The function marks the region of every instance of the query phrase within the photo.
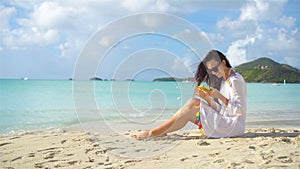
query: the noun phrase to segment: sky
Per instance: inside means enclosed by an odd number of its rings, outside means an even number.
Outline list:
[[[142,0],[49,0],[45,1],[39,0],[1,0],[0,5],[0,78],[14,78],[18,79],[26,76],[32,79],[67,79],[75,77],[79,74],[83,75],[82,79],[97,76],[104,79],[119,79],[151,80],[155,78],[168,76],[187,77],[192,76],[195,71],[195,66],[204,57],[204,53],[210,47],[221,51],[227,56],[233,66],[263,57],[268,57],[280,63],[288,64],[299,69],[300,65],[300,44],[299,21],[300,17],[296,10],[300,7],[300,0],[233,0],[229,1],[217,0]],[[96,35],[100,47],[87,48]],[[142,27],[136,20],[137,15],[142,17]],[[190,43],[199,44],[205,41],[201,37],[207,38],[204,44],[196,46],[190,45]],[[200,33],[194,36],[194,27]],[[149,16],[155,13],[162,17]],[[125,38],[120,35],[125,33],[129,34]],[[93,60],[92,55],[98,57]],[[85,71],[90,74],[79,73]]]

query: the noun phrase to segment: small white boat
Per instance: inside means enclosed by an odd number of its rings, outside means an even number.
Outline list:
[[[286,84],[286,80],[284,79],[283,83],[272,83],[273,86],[277,86],[284,85]]]
[[[26,77],[21,78],[24,80],[28,80],[30,78]]]

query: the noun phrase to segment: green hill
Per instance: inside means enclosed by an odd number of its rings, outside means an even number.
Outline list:
[[[259,59],[246,63],[240,65],[236,67],[235,68],[236,71],[243,75],[244,78],[246,82],[254,82],[273,83],[281,83],[285,80],[289,83],[300,83],[300,70],[296,68],[294,68],[286,64],[281,64],[274,61],[268,58],[259,58]]]

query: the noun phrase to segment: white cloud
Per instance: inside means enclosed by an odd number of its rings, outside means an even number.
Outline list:
[[[258,27],[265,21],[277,22],[282,15],[283,11],[283,7],[286,2],[286,0],[271,1],[253,0],[248,0],[247,3],[240,8],[241,12],[239,18],[235,20],[228,17],[226,17],[223,19],[218,21],[217,24],[217,28],[222,31],[222,29],[227,32],[231,32],[230,33],[233,38],[243,38],[246,36],[253,35],[255,34]],[[285,22],[288,19],[284,18],[283,18]],[[287,22],[291,22],[289,19]]]
[[[60,37],[57,31],[55,30],[50,29],[43,32],[38,30],[38,29],[34,27],[30,29],[19,29],[13,30],[6,35],[7,34],[2,35],[4,36],[3,38],[4,46],[10,49],[15,49],[13,50],[20,49],[26,49],[26,47],[38,45],[38,46],[42,46],[50,44],[57,43],[60,39]]]
[[[247,4],[242,7],[241,10],[240,20],[271,20],[275,21],[278,17],[282,15],[283,11],[283,4],[284,4],[288,1],[286,0],[267,1],[259,0],[248,0]]]
[[[238,57],[231,57],[230,60],[233,59],[232,61],[235,62],[239,61],[240,62],[250,61],[259,57],[268,57],[278,62],[282,63],[286,63],[291,65],[295,67],[300,67],[299,58],[299,54],[300,32],[298,28],[291,31],[283,28],[278,28],[274,28],[264,29],[257,29],[256,34],[253,38],[255,38],[255,41],[247,44],[241,42],[246,42],[245,39],[240,40],[240,39],[230,45],[228,51],[232,51],[230,55],[233,56],[240,56]]]
[[[74,8],[70,7],[65,7],[61,6],[57,3],[51,2],[44,2],[39,6],[35,6],[34,12],[31,15],[31,17],[28,21],[30,25],[39,26],[40,28],[57,29],[64,29],[65,27],[69,28],[74,26],[72,22],[73,21],[75,20],[71,19],[76,15],[76,11]]]
[[[188,39],[193,38],[193,39],[196,37],[192,36],[192,31],[189,29],[187,28],[183,30],[184,31],[179,32],[173,36],[175,37],[173,38],[184,39]]]
[[[224,37],[224,40],[232,41],[227,50],[227,54],[234,66],[235,65],[255,59],[259,57],[269,57],[279,62],[291,64],[292,66],[299,67],[299,44],[300,40],[299,33],[299,28],[295,28],[296,19],[292,17],[283,15],[284,6],[287,2],[286,0],[272,1],[252,0],[248,0],[247,3],[240,8],[240,14],[238,18],[234,19],[226,17],[218,21],[216,25]]]
[[[62,1],[58,0],[40,1],[32,1],[25,3],[19,0],[12,1],[7,1],[6,3],[21,9],[26,9],[27,13],[21,17],[15,18],[15,22],[18,23],[15,28],[6,32],[3,39],[3,46],[16,49],[23,49],[33,45],[58,45],[63,42],[57,40],[62,40],[70,44],[74,44],[78,40],[85,41],[96,31],[105,24],[116,18],[139,12],[174,12],[182,11],[182,6],[186,9],[183,13],[188,13],[194,11],[189,4],[179,5],[178,2],[165,0],[153,0],[139,1],[127,0],[123,1],[113,0],[103,0],[99,1],[91,0],[77,0],[75,4],[73,0],[66,0]],[[1,18],[1,27],[9,28],[9,24],[10,16],[16,12],[14,7],[2,9],[4,7],[1,7],[0,20]],[[145,18],[145,25],[149,27],[154,27],[164,21],[154,20],[150,18]]]
[[[147,0],[146,0],[142,2],[138,0],[124,0],[121,4],[121,6],[125,9],[126,9],[131,12],[138,12],[143,10],[144,8],[144,10],[148,8],[148,9],[153,7],[154,5],[155,7],[155,3],[153,1]]]
[[[35,39],[34,44],[47,45],[50,43],[44,43],[44,38],[40,38],[41,34],[45,34],[49,30],[54,30],[61,40],[73,43],[77,40],[80,39],[84,41],[100,27],[116,18],[140,12],[166,12],[180,15],[184,15],[207,7],[211,8],[215,6],[218,8],[236,8],[238,3],[234,2],[221,2],[217,4],[204,1],[188,1],[184,3],[179,1],[167,0],[146,0],[142,1],[134,0],[126,0],[122,1],[116,0],[76,0],[75,4],[73,0],[63,0],[65,1],[55,0],[44,1],[34,0],[27,1],[19,0],[5,1],[5,3],[11,6],[17,6],[20,10],[25,9],[25,15],[21,17],[16,18],[17,28],[6,33],[6,38],[5,43],[10,41],[7,39],[22,40],[15,45],[23,48],[30,44],[24,39]],[[160,23],[156,20],[152,20],[148,18],[145,18],[146,26],[152,27]],[[7,28],[8,24],[9,16],[7,20],[1,19],[1,23]],[[11,11],[6,11],[9,15],[13,13],[13,8],[9,9]],[[35,35],[32,31],[34,27],[39,35]],[[54,45],[58,45],[62,42],[57,42],[53,40]],[[9,43],[4,46],[10,46],[13,44]],[[39,38],[41,43],[37,42]],[[4,14],[3,10],[0,11]]]
[[[214,43],[219,43],[224,41],[224,36],[222,34],[218,33],[214,34],[212,33],[208,33],[207,36],[210,41]]]
[[[181,59],[176,58],[172,61],[174,62],[169,66],[171,66],[172,72],[177,72],[178,74],[183,72],[187,72],[188,71],[188,67],[187,66]]]
[[[193,12],[200,8],[205,8],[205,6],[210,6],[204,2],[198,1],[188,1],[184,3],[180,2],[181,1],[167,0],[142,0],[144,1],[137,0],[125,0],[121,2],[121,7],[127,10],[127,11],[131,13],[142,12],[162,12],[175,13],[184,14],[188,13]]]
[[[46,44],[50,44],[55,43],[59,41],[60,37],[57,31],[55,30],[50,29],[48,30],[43,34],[45,35],[42,35],[42,39],[40,40],[42,40],[44,40]],[[40,39],[38,41],[39,43]]]
[[[291,31],[286,30],[288,29],[280,28],[272,28],[274,29],[265,30],[262,32],[263,36],[263,38],[258,39],[253,47],[253,49],[251,49],[252,53],[252,58],[264,56],[265,57],[269,57],[281,63],[286,63],[296,67],[300,67],[299,58],[300,34],[299,28],[297,28]]]
[[[269,12],[269,4],[258,0],[254,0],[252,1],[248,1],[247,5],[243,6],[241,9],[241,10],[240,20],[259,20],[262,15],[263,17],[265,12],[266,14],[268,10]]]
[[[5,4],[6,1],[6,3],[12,5],[10,6],[15,6],[26,9],[31,9],[33,6],[38,5],[43,2],[40,0],[3,0]]]
[[[269,36],[266,40],[268,42],[266,43],[267,49],[276,51],[287,50],[285,51],[291,50],[295,50],[299,49],[299,39],[300,41],[299,34],[299,30],[297,29],[291,32],[287,31],[287,30],[282,28],[280,29],[275,28],[271,30],[270,29]]]
[[[111,36],[105,36],[101,38],[99,42],[100,45],[106,47],[108,47],[112,45],[115,40],[115,38]]]
[[[64,57],[66,56],[66,51],[70,48],[70,44],[67,42],[59,44],[58,48],[59,48],[61,52],[61,56]]]
[[[258,22],[253,20],[232,20],[226,17],[226,18],[217,22],[217,27],[223,34],[227,33],[226,34],[231,36],[231,38],[243,38],[248,35],[254,34],[258,26]]]
[[[287,28],[291,28],[294,27],[296,20],[294,17],[289,17],[283,16],[275,23],[279,26],[282,26]]]
[[[168,21],[162,18],[160,18],[156,16],[143,15],[145,16],[142,16],[142,19],[141,17],[143,25],[149,28],[155,28],[161,25],[163,25]]]
[[[5,7],[1,5],[0,6],[0,21],[1,19],[0,26],[0,30],[2,31],[8,29],[9,29],[10,25],[9,27],[9,21],[14,14],[15,14],[16,10],[14,7]]]
[[[247,50],[246,50],[249,45],[253,45],[255,42],[256,38],[254,37],[246,37],[245,39],[234,41],[236,42],[232,42],[232,43],[229,47],[227,53],[226,53],[230,61],[233,66],[236,66],[247,61],[247,53],[246,55]]]

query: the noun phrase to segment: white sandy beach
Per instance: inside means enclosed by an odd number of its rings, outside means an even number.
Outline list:
[[[60,129],[43,131],[12,136],[2,136],[0,139],[0,168],[96,168],[162,168],[263,168],[300,168],[300,131],[292,129],[248,129],[245,135],[237,138],[205,139],[199,138],[199,134],[197,130],[187,131],[182,131],[179,133],[171,133],[165,137],[140,141],[131,138],[130,134],[137,131],[129,131],[121,134],[113,133],[92,134],[79,131],[69,131]]]

